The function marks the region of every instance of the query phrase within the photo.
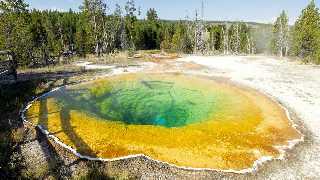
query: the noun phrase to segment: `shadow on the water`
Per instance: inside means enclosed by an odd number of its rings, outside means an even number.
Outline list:
[[[21,147],[29,142],[37,141],[37,137],[31,139],[27,138],[25,133],[25,129],[22,122],[20,118],[20,109],[24,106],[26,102],[30,101],[34,97],[38,95],[39,91],[39,87],[42,87],[43,84],[50,82],[49,80],[45,80],[38,77],[38,79],[22,81],[17,81],[13,83],[8,83],[0,82],[0,126],[1,124],[0,133],[0,179],[15,179],[21,177],[21,171],[27,168],[29,168],[20,163],[20,156],[12,158],[12,156],[15,153],[21,154]],[[47,88],[40,88],[44,92],[50,91],[50,86]],[[43,120],[45,124],[46,119],[43,119]],[[41,106],[45,109],[45,106]],[[20,134],[16,132],[21,132]]]
[[[85,155],[92,157],[96,157],[96,155],[92,150],[80,136],[76,133],[74,129],[75,127],[72,126],[71,121],[70,112],[71,108],[69,105],[65,105],[60,111],[60,118],[62,126],[62,130],[68,137],[72,142],[74,145],[76,149],[80,154]],[[69,102],[73,102],[78,105],[81,102],[74,102],[74,101],[76,100],[64,93],[59,90],[57,93],[58,93],[63,100]]]
[[[81,160],[77,160],[70,162],[64,162],[63,160],[51,143],[38,129],[35,134],[31,129],[24,127],[20,117],[20,109],[25,106],[27,102],[31,101],[35,97],[47,92],[58,86],[75,83],[78,81],[78,77],[85,73],[71,70],[69,71],[65,71],[40,73],[36,72],[32,73],[19,73],[17,81],[4,81],[0,80],[0,179],[20,179],[26,178],[22,172],[29,169],[24,164],[24,155],[22,152],[22,146],[30,146],[27,144],[38,141],[44,154],[46,154],[46,161],[51,162],[47,175],[50,175],[59,179],[66,177],[65,179],[72,177],[69,165],[70,166],[77,165]],[[48,115],[60,112],[48,112],[47,102],[44,100],[40,102],[41,109],[40,113],[32,114],[29,118],[38,118],[43,127],[47,129],[48,123]],[[21,131],[22,133],[17,140],[16,131]],[[53,135],[62,132],[51,132]],[[76,77],[70,81],[69,77]],[[15,154],[19,155],[17,158]]]
[[[96,155],[91,149],[85,142],[82,138],[78,136],[76,132],[75,133],[74,128],[71,124],[70,120],[70,111],[68,107],[64,107],[60,112],[60,115],[62,127],[63,132],[65,133],[75,146],[77,150],[80,154],[89,156],[94,157],[96,157]]]
[[[44,136],[40,129],[37,126],[36,131],[36,136],[35,138],[38,142],[45,157],[45,160],[48,167],[48,171],[47,174],[52,176],[56,179],[58,179],[62,177],[62,176],[66,177],[70,177],[71,175],[71,171],[67,168],[63,168],[66,166],[65,163],[56,150],[52,145],[48,138]],[[46,129],[48,129],[48,118],[49,112],[48,110],[47,99],[41,99],[40,101],[39,114],[38,118],[39,118],[38,124],[42,127]],[[53,81],[49,86],[49,90],[53,88],[53,84],[57,81]],[[55,132],[55,134],[57,133],[59,132]]]
[[[19,112],[24,103],[32,99],[31,97],[35,96],[37,87],[45,81],[41,80],[33,80],[35,81],[30,81],[10,83],[4,83],[0,82],[0,168],[0,179],[14,179],[20,176],[21,171],[25,166],[19,162],[19,159],[12,159],[12,155],[16,152],[21,153],[19,144],[24,140],[23,134],[18,137],[13,138],[16,131],[23,131],[23,125],[20,116]],[[11,162],[14,161],[14,163]]]
[[[47,129],[48,127],[48,112],[47,103],[47,99],[42,99],[40,100],[39,115],[39,121],[38,123],[43,127]]]

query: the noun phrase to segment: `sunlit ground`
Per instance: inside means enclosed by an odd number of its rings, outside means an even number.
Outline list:
[[[117,158],[129,155],[144,154],[154,159],[166,162],[180,166],[196,168],[231,169],[238,170],[250,168],[256,160],[264,156],[278,156],[280,152],[273,146],[280,145],[287,145],[288,140],[300,138],[300,134],[293,128],[284,111],[278,104],[253,90],[231,85],[230,83],[206,79],[207,78],[184,75],[144,74],[130,74],[111,77],[107,79],[93,81],[61,89],[48,95],[35,102],[27,112],[27,119],[35,124],[41,125],[47,129],[53,134],[82,154],[94,157],[111,158]]]

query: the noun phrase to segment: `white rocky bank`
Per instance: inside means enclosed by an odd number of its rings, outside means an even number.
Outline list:
[[[209,75],[225,77],[230,78],[232,81],[246,85],[266,93],[274,97],[287,107],[293,110],[301,120],[305,127],[311,134],[309,145],[305,146],[302,151],[297,154],[295,158],[295,162],[283,165],[270,173],[264,175],[265,178],[272,179],[315,179],[320,178],[320,66],[310,65],[302,65],[297,62],[291,62],[285,59],[278,59],[259,56],[219,56],[215,57],[189,56],[178,60],[185,62],[191,62],[205,66],[209,69],[205,72]]]

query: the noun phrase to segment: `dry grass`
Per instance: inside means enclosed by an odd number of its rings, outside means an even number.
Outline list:
[[[118,53],[104,54],[99,57],[95,56],[97,55],[91,55],[93,54],[88,55],[84,58],[83,58],[84,60],[92,62],[98,64],[127,64],[129,62],[128,59],[128,53],[126,52],[120,52]]]
[[[62,65],[50,66],[38,68],[20,68],[18,69],[18,73],[49,73],[66,72],[79,72],[83,71],[82,67],[76,66],[72,64],[65,64],[67,65]]]
[[[159,50],[139,50],[131,57],[130,57],[128,52],[127,51],[108,54],[103,54],[99,57],[93,54],[88,55],[84,58],[79,58],[78,60],[88,61],[93,63],[96,64],[117,65],[124,66],[128,66],[138,64],[136,63],[140,61],[149,62],[159,62],[163,60],[176,59],[180,57],[180,55],[176,53],[170,53],[162,52]]]

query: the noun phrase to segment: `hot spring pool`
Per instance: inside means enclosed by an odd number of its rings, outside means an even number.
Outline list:
[[[28,121],[41,126],[83,155],[110,159],[139,154],[143,154],[155,159],[179,166],[195,168],[230,169],[238,170],[250,168],[255,161],[265,156],[277,157],[281,153],[274,146],[288,145],[288,141],[300,138],[299,132],[293,128],[284,111],[279,105],[266,97],[253,90],[232,85],[228,83],[195,76],[172,74],[128,74],[115,76],[71,86],[63,87],[40,98],[27,110],[26,117]]]

